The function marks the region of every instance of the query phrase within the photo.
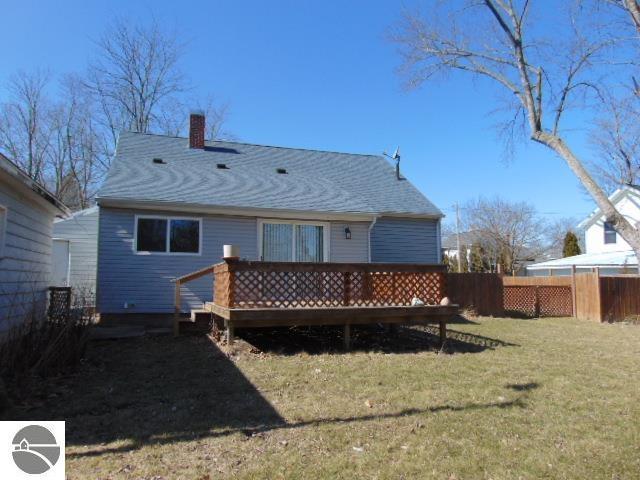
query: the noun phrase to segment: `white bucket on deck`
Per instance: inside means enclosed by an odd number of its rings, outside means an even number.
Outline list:
[[[235,245],[224,245],[223,248],[223,258],[227,259],[232,258],[239,258],[240,256],[240,251],[239,246]]]

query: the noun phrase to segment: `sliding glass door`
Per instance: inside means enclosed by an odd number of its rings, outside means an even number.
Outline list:
[[[285,222],[279,222],[262,221],[261,226],[261,241],[262,247],[261,256],[263,261],[323,262],[327,260],[327,241],[325,237],[328,233],[328,226],[324,224]]]

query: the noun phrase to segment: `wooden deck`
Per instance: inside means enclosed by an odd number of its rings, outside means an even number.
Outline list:
[[[229,344],[233,344],[235,328],[242,328],[313,325],[344,325],[345,348],[349,347],[351,325],[366,324],[439,324],[441,343],[446,340],[446,323],[458,313],[458,306],[439,304],[446,295],[446,278],[444,266],[438,265],[296,263],[233,261],[227,261],[176,279],[176,321],[180,310],[180,286],[186,282],[205,275],[214,274],[214,301],[205,304],[203,310],[223,319]],[[425,305],[411,306],[412,298],[419,298]]]

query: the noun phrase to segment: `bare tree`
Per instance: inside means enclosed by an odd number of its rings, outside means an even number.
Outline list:
[[[229,113],[229,105],[225,103],[218,104],[213,97],[209,96],[203,100],[191,99],[187,102],[182,101],[178,99],[173,99],[167,104],[158,117],[158,127],[161,132],[167,135],[178,136],[186,134],[189,117],[189,112],[194,109],[200,110],[204,112],[206,119],[206,129],[205,136],[207,140],[231,140],[235,139],[235,135],[225,129],[225,125],[228,119]]]
[[[147,133],[162,124],[163,108],[173,109],[174,97],[187,89],[186,80],[179,67],[182,51],[182,47],[175,36],[164,31],[155,23],[145,26],[136,25],[121,19],[115,21],[96,43],[97,49],[96,56],[89,66],[86,83],[100,109],[102,125],[110,132],[113,146],[121,129]]]
[[[123,130],[181,135],[185,132],[190,108],[202,108],[207,116],[208,138],[230,138],[223,126],[228,114],[228,105],[214,103],[212,96],[197,100],[182,98],[188,89],[186,80],[179,68],[182,47],[175,36],[164,31],[155,22],[148,26],[135,25],[123,20],[113,22],[96,43],[97,51],[85,77],[74,75],[63,76],[52,96],[48,91],[50,76],[47,72],[19,73],[11,78],[7,87],[9,98],[0,105],[0,147],[32,177],[44,184],[74,210],[90,206],[100,182],[108,169],[119,133]]]
[[[103,165],[106,163],[101,145],[99,130],[94,119],[94,107],[83,86],[79,76],[67,75],[61,83],[61,99],[52,114],[51,126],[52,140],[48,154],[52,180],[53,191],[72,209],[83,209],[89,206],[93,198],[97,184],[104,172]]]
[[[640,112],[637,98],[610,98],[606,104],[607,114],[597,122],[598,127],[590,139],[599,155],[599,160],[591,166],[599,181],[609,192],[621,186],[637,184],[640,176]]]
[[[49,73],[44,71],[37,71],[30,73],[21,71],[11,77],[7,86],[7,90],[10,96],[9,100],[0,106],[0,149],[4,150],[15,161],[34,179],[43,182],[45,174],[46,153],[50,142],[49,122],[50,118],[51,107],[47,99],[45,90],[49,82]]]
[[[499,263],[506,273],[517,272],[525,259],[539,256],[545,249],[544,243],[545,223],[538,216],[533,206],[523,202],[510,202],[498,197],[489,199],[481,197],[466,204],[462,209],[462,218],[465,229],[474,233],[474,243],[488,255],[490,264],[495,268]]]
[[[599,93],[597,64],[614,55],[619,32],[611,32],[603,28],[582,29],[581,19],[569,10],[564,23],[560,25],[555,36],[545,38],[537,27],[532,9],[535,4],[548,13],[548,6],[532,0],[469,0],[465,1],[435,2],[441,6],[446,5],[449,15],[441,25],[434,20],[438,17],[435,7],[427,22],[419,13],[408,12],[393,39],[399,43],[410,85],[418,86],[438,74],[454,71],[461,71],[491,80],[510,96],[513,119],[524,118],[530,138],[554,151],[565,161],[609,221],[636,252],[640,255],[640,234],[609,200],[605,191],[594,179],[583,160],[573,150],[561,128],[564,119],[573,102],[584,100],[585,96]],[[634,21],[639,18],[636,1],[620,0],[621,5],[627,8]],[[554,17],[559,17],[559,9],[554,7]]]
[[[567,233],[572,232],[578,237],[578,244],[584,251],[584,243],[581,239],[582,235],[577,229],[578,222],[573,218],[565,217],[548,222],[545,231],[546,254],[553,258],[562,258],[565,239]]]

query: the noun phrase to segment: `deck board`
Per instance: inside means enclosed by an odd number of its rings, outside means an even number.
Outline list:
[[[353,307],[347,306],[339,307],[303,308],[228,308],[212,303],[208,303],[207,308],[216,315],[232,323],[238,327],[267,327],[291,325],[334,325],[384,323],[414,323],[418,324],[446,322],[458,312],[458,307],[454,305],[444,306],[402,306],[367,307]]]

